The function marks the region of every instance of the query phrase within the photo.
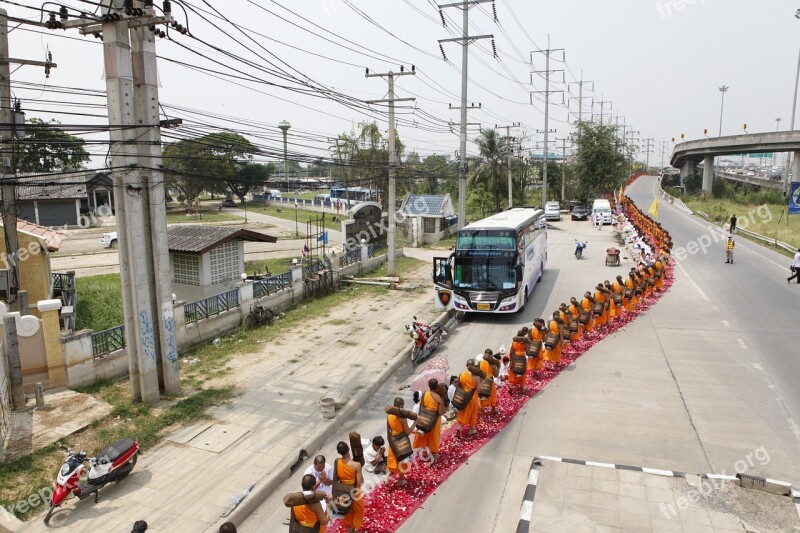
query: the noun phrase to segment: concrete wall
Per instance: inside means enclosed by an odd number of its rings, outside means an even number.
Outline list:
[[[39,239],[23,233],[18,232],[19,249],[14,256],[19,259],[20,289],[28,291],[29,302],[33,303],[51,298],[52,290],[52,281],[47,251],[41,247]],[[4,239],[0,239],[0,252],[7,252]],[[32,309],[32,314],[36,314],[36,310]]]
[[[61,337],[63,364],[66,375],[67,386],[72,388],[89,385],[102,378],[115,379],[128,375],[128,351],[124,349],[97,359],[93,358],[91,336],[92,330],[83,330]],[[196,345],[224,335],[239,327],[254,303],[252,281],[238,286],[240,307],[186,326],[184,312],[184,302],[175,302],[175,323],[178,349],[182,352]],[[283,312],[303,299],[304,291],[301,266],[291,270],[293,282],[292,286],[256,300],[255,303],[268,307],[275,312]],[[372,258],[367,258],[367,246],[362,246],[362,261],[337,270],[339,276],[358,276],[373,270],[388,260],[387,254]],[[402,257],[402,250],[398,250],[398,257]]]
[[[10,385],[8,363],[6,357],[1,356],[4,352],[4,347],[2,342],[0,342],[0,449],[2,449],[2,445],[5,434],[7,433],[11,409],[11,402]],[[0,462],[2,461],[2,457],[0,457]]]

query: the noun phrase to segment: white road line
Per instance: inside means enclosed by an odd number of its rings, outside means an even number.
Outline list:
[[[724,320],[722,320],[723,325],[726,327],[730,328],[730,323],[728,321]],[[715,309],[716,311],[716,308]]]
[[[763,369],[759,363],[752,363],[753,367],[757,369],[759,371],[763,371]]]
[[[615,464],[603,463],[588,461],[585,462],[586,466],[590,466],[608,468],[614,469],[616,466]]]
[[[657,469],[649,468],[642,468],[642,471],[645,473],[663,476],[670,477],[674,477],[674,473],[671,471]]]
[[[692,284],[705,301],[710,302],[710,300],[702,290],[684,268],[681,263],[676,261],[675,263],[681,270],[686,277]]]
[[[532,516],[533,508],[533,501],[524,501],[522,505],[519,518],[526,521],[530,522]]]
[[[538,483],[538,470],[534,469],[530,471],[527,484],[530,485],[537,485]]]
[[[747,349],[747,346],[742,338],[737,338],[737,341],[742,349]]]

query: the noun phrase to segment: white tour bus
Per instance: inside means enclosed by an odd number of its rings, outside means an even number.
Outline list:
[[[457,235],[455,251],[448,258],[434,258],[433,271],[435,304],[438,309],[454,309],[466,312],[497,313],[511,313],[520,311],[524,308],[530,294],[541,277],[547,260],[547,223],[542,208],[512,208],[462,228]]]

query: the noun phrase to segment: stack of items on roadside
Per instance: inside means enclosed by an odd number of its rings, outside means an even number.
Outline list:
[[[563,369],[562,354],[570,343],[580,343],[582,339],[595,341],[617,328],[652,302],[651,297],[664,290],[664,281],[672,244],[669,233],[635,206],[628,197],[620,196],[617,206],[617,228],[625,238],[642,244],[642,259],[625,277],[618,275],[613,283],[606,279],[580,298],[572,297],[545,319],[535,318],[530,326],[519,329],[513,337],[509,350],[502,349],[497,353],[490,349],[466,362],[465,368],[459,375],[450,377],[449,385],[430,378],[425,393],[415,393],[413,410],[406,410],[404,398],[397,397],[391,406],[386,406],[386,438],[375,436],[364,451],[359,433],[350,433],[348,442],[339,442],[336,449],[340,456],[331,468],[320,455],[301,479],[302,492],[288,494],[283,500],[291,514],[290,533],[323,532],[333,513],[341,515],[341,525],[353,533],[364,524],[363,470],[376,474],[388,474],[394,481],[393,490],[401,490],[407,483],[405,476],[416,456],[422,458],[416,463],[432,465],[437,462],[442,442],[442,426],[447,423],[449,413],[455,410],[455,438],[466,442],[475,434],[479,419],[499,414],[498,387],[509,387],[510,396],[526,395],[525,384],[529,376],[538,381],[545,373]]]

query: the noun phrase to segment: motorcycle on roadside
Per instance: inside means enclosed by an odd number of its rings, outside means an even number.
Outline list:
[[[128,438],[116,442],[104,448],[94,457],[89,457],[85,451],[77,452],[61,445],[62,450],[66,454],[66,458],[58,474],[50,501],[50,506],[43,523],[48,524],[54,511],[70,496],[77,496],[80,501],[94,494],[96,504],[99,500],[99,490],[110,483],[121,481],[130,473],[136,464],[140,449],[138,441]],[[87,474],[87,464],[89,469]]]
[[[441,344],[447,336],[447,332],[438,324],[429,325],[419,321],[415,315],[412,322],[404,327],[409,335],[415,341],[411,351],[411,357],[412,363],[416,363],[429,357]]]

